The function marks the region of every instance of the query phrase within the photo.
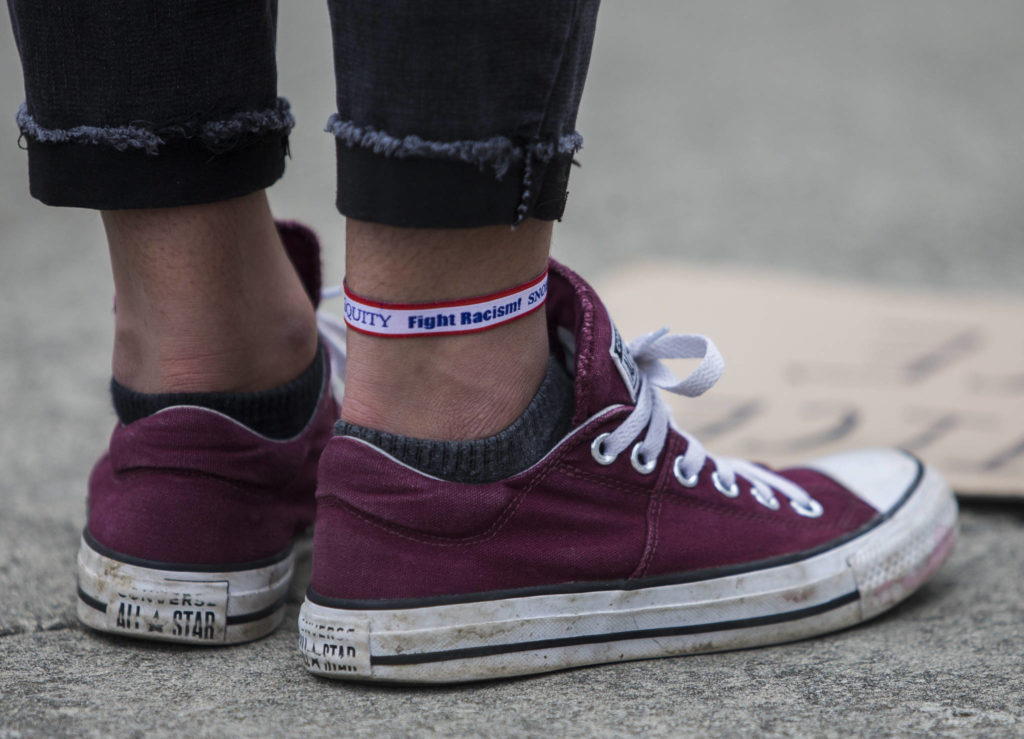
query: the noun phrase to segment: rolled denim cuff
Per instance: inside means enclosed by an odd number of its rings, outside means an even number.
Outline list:
[[[79,125],[61,128],[44,126],[32,116],[24,103],[18,111],[17,121],[28,152],[31,195],[49,205],[105,209],[172,207],[218,201],[243,195],[268,187],[283,175],[288,135],[294,124],[287,101],[279,98],[275,106],[266,110],[242,111],[224,119],[158,126],[135,122],[116,126]]]
[[[582,148],[582,138],[577,131],[552,140],[517,142],[503,136],[467,141],[432,141],[412,135],[399,138],[368,127],[360,127],[334,115],[324,129],[336,137],[338,187],[336,203],[339,211],[347,217],[395,226],[429,228],[466,228],[493,225],[517,225],[527,218],[555,221],[563,216],[567,195],[567,185],[574,154]]]

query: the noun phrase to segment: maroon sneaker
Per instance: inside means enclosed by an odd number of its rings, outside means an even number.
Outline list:
[[[428,683],[488,679],[594,664],[780,643],[832,631],[871,618],[909,595],[943,562],[955,542],[957,508],[950,490],[936,472],[896,450],[873,450],[833,456],[778,473],[746,461],[709,457],[698,441],[673,427],[657,387],[693,396],[711,387],[723,368],[717,351],[705,337],[653,333],[625,346],[594,291],[573,272],[551,262],[548,309],[553,347],[575,376],[574,428],[542,461],[506,481],[475,485],[446,482],[417,472],[366,442],[348,437],[333,437],[321,458],[311,586],[301,612],[299,646],[309,671],[334,678]],[[659,360],[674,357],[704,358],[697,370],[681,383]]]
[[[308,530],[313,521],[317,462],[338,415],[330,387],[329,362],[327,358],[318,407],[304,430],[290,440],[272,440],[215,411],[193,406],[172,407],[114,430],[107,453],[96,464],[89,483],[87,520],[78,557],[78,617],[89,627],[126,636],[201,644],[225,644],[251,640],[268,634],[282,621],[284,600],[294,566],[293,540]],[[319,247],[314,233],[295,223],[280,223],[278,227],[289,254],[314,304],[320,299]]]

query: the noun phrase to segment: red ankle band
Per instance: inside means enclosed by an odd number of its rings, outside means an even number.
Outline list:
[[[345,284],[344,289],[345,302],[344,315],[347,326],[358,332],[375,336],[397,338],[420,336],[444,336],[485,331],[529,315],[544,305],[547,293],[548,269],[540,275],[521,285],[489,295],[459,300],[419,304],[385,303],[356,296]]]

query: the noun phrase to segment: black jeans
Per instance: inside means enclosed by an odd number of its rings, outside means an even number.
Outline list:
[[[563,214],[571,159],[583,142],[574,125],[590,56],[599,0],[327,0],[334,41],[337,111],[325,128],[336,138],[338,176],[337,207],[346,216],[392,225],[422,227],[466,227],[516,223],[527,217],[554,220]],[[293,118],[287,100],[277,97],[275,54],[277,0],[105,0],[98,2],[54,0],[7,0],[25,78],[26,102],[18,111],[18,124],[28,152],[32,196],[52,205],[108,209],[181,206],[240,196],[269,186],[282,175]]]

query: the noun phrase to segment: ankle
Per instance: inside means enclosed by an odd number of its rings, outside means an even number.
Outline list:
[[[284,249],[263,191],[233,200],[180,208],[103,212],[117,297],[113,375],[123,385],[139,392],[254,391],[273,389],[297,377],[312,362],[318,339],[314,307]]]
[[[574,396],[572,379],[561,365],[552,358],[549,362],[542,384],[524,411],[508,426],[497,433],[470,440],[426,440],[399,434],[388,433],[343,421],[335,426],[336,434],[362,439],[420,472],[445,480],[464,483],[479,484],[505,479],[530,467],[544,457],[569,430],[574,408]]]
[[[256,327],[247,326],[248,321],[214,321],[206,324],[196,323],[184,330],[181,326],[146,329],[153,321],[118,319],[112,363],[113,377],[124,386],[143,393],[212,392],[236,392],[270,390],[293,380],[309,366],[316,353],[318,342],[315,316],[310,305],[309,310],[271,318]]]
[[[513,423],[527,408],[541,384],[548,366],[549,344],[545,312],[541,309],[514,321],[479,333],[394,339],[349,332],[342,419],[353,424],[390,433],[430,440],[469,440],[490,437]],[[547,266],[552,224],[529,220],[512,232],[506,226],[469,229],[402,229],[348,220],[346,231],[346,280],[351,291],[368,299],[394,303],[426,303],[486,295],[525,283],[540,274]]]
[[[343,421],[378,430],[422,439],[467,440],[489,437],[512,424],[527,408],[541,384],[547,370],[549,358],[546,324],[542,311],[481,334],[403,339],[384,339],[349,332],[349,359],[346,369],[346,390],[341,413]]]

